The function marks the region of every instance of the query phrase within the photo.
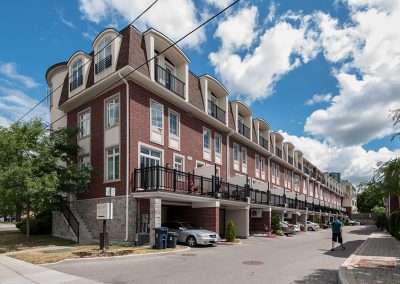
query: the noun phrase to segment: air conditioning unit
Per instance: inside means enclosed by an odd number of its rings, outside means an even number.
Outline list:
[[[292,218],[292,212],[288,212],[284,213],[284,218],[287,219],[285,218],[289,219]]]
[[[251,218],[262,218],[262,209],[251,209]]]

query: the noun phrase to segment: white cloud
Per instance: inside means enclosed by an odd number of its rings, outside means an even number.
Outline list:
[[[251,34],[248,41],[245,41],[244,47],[248,47],[249,43],[258,42],[258,45],[251,48],[248,52],[240,53],[236,49],[243,47],[233,40],[229,40],[227,45],[224,34],[216,33],[215,36],[221,38],[222,44],[218,51],[210,53],[209,58],[211,63],[214,67],[215,73],[219,76],[229,89],[233,90],[235,94],[240,96],[248,102],[266,98],[272,94],[274,84],[283,76],[290,71],[314,58],[318,52],[318,46],[316,42],[317,33],[309,28],[310,17],[306,16],[301,19],[300,23],[296,25],[283,21],[278,21],[276,25],[260,34],[258,41],[253,39],[257,31],[252,18],[242,22],[243,27]],[[228,22],[236,22],[237,18],[242,18],[243,12],[251,8],[241,8],[236,14],[229,16],[224,20],[220,22],[217,30],[223,27],[226,34],[235,34],[236,30],[233,25],[229,31]],[[245,33],[239,33],[240,37]]]
[[[60,21],[66,25],[67,26],[71,28],[74,28],[75,26],[72,21],[70,21],[66,19],[65,19],[63,10],[61,9],[56,9],[56,11],[59,17]]]
[[[235,1],[233,0],[205,0],[206,3],[212,5],[213,5],[221,9],[226,7],[233,2]]]
[[[34,79],[28,76],[22,75],[17,72],[16,63],[12,62],[0,62],[0,74],[2,74],[7,77],[16,81],[23,84],[25,87],[30,88],[38,87],[39,85]]]
[[[400,5],[377,6],[383,1],[374,1],[361,1],[359,5],[350,1],[353,24],[346,27],[338,27],[338,21],[326,15],[319,14],[321,34],[325,57],[330,61],[336,62],[346,58],[351,59],[334,72],[339,84],[339,95],[333,98],[332,103],[328,108],[316,110],[306,119],[305,130],[312,134],[323,138],[332,144],[345,146],[362,145],[377,138],[381,138],[393,132],[393,126],[389,116],[390,111],[400,107],[400,103],[398,91],[400,87],[400,29],[394,28],[400,26]],[[388,1],[398,3],[400,1]],[[389,8],[394,9],[389,12]]]
[[[334,172],[340,172],[342,175],[342,179],[349,179],[355,184],[363,180],[367,180],[372,178],[373,172],[378,162],[387,161],[400,155],[400,149],[398,149],[391,151],[385,147],[381,148],[377,151],[367,151],[360,146],[338,147],[331,147],[327,144],[311,138],[294,136],[285,132],[281,132],[285,138],[285,140],[292,142],[296,147],[302,151],[306,159],[323,171]]]
[[[320,103],[326,103],[330,102],[332,98],[332,94],[328,93],[329,94],[317,94],[313,95],[313,97],[305,102],[306,105],[314,105]]]
[[[270,22],[272,22],[274,20],[276,12],[276,6],[275,2],[272,1],[270,4],[268,13],[267,17],[267,21]]]
[[[200,24],[200,14],[192,1],[188,0],[164,0],[158,2],[134,24],[142,30],[149,28],[155,28],[169,37],[173,40],[177,40]],[[84,18],[98,24],[102,21],[111,22],[115,24],[115,22],[125,25],[129,23],[135,18],[151,4],[153,0],[140,1],[130,0],[80,0],[80,10]],[[204,29],[200,29],[178,45],[190,48],[197,48],[206,39]],[[119,21],[122,18],[123,22]]]
[[[232,50],[237,50],[243,48],[249,48],[257,35],[256,26],[258,10],[256,6],[252,6],[248,8],[244,8],[240,10],[234,15],[220,22],[215,32],[214,37],[219,38],[222,42],[222,47],[225,51]]]
[[[21,90],[4,87],[0,86],[0,126],[7,126],[14,121],[19,118],[37,104],[37,101],[29,96]],[[29,114],[27,118],[34,117],[38,116],[48,120],[48,115],[49,113],[48,108],[41,104],[33,111]]]

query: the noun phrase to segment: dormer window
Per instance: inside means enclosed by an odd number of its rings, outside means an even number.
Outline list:
[[[75,60],[72,66],[72,75],[70,85],[70,91],[74,90],[75,89],[83,84],[83,78],[82,63],[82,59],[80,58],[76,60]]]
[[[95,66],[95,70],[96,74],[98,74],[112,65],[111,43],[111,39],[110,37],[106,37],[98,46],[97,62]]]

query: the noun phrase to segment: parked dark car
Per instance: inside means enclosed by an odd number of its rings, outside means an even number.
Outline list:
[[[327,222],[323,224],[322,225],[322,229],[329,229],[330,228],[330,224]]]
[[[281,230],[283,231],[284,235],[288,236],[290,234],[294,234],[296,233],[293,226],[291,226],[287,223],[282,221],[280,222]]]

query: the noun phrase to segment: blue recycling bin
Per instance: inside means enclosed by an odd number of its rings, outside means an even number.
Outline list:
[[[153,229],[155,230],[155,249],[166,249],[167,245],[167,241],[168,229],[167,227],[161,227]]]

